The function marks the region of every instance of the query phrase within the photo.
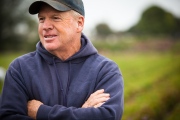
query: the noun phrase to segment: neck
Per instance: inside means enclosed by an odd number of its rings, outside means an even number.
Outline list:
[[[72,56],[80,50],[81,46],[81,42],[80,38],[78,39],[76,39],[75,42],[69,43],[69,44],[64,46],[63,48],[59,48],[58,50],[52,51],[50,52],[59,58],[64,61],[71,57]]]
[[[74,45],[72,45],[68,47],[67,47],[63,50],[62,50],[56,54],[57,57],[64,61],[71,57],[72,56],[80,50],[81,44],[80,43],[77,45],[72,46]]]

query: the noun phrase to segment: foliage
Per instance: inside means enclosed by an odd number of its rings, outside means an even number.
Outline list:
[[[168,12],[167,12],[161,8],[156,6],[151,6],[151,7],[144,11],[141,18],[139,22],[128,31],[129,32],[135,33],[139,35],[149,34],[152,35],[159,35],[163,34],[176,36],[180,36],[180,19],[175,17],[171,14]]]
[[[171,53],[147,53],[143,54],[131,53],[127,54],[127,53],[118,52],[116,53],[112,53],[104,54],[116,62],[119,66],[122,72],[124,78],[125,92],[124,90],[125,96],[125,106],[124,111],[123,120],[144,120],[142,119],[149,120],[151,119],[156,120],[162,120],[166,119],[166,115],[172,116],[174,117],[174,114],[180,112],[176,105],[179,104],[180,98],[179,96],[180,92],[180,84],[179,80],[180,76],[179,72],[180,70],[180,64],[178,60],[180,57]],[[172,115],[169,113],[170,111]]]
[[[106,50],[113,52],[119,51],[128,52],[142,53],[151,52],[162,52],[171,51],[175,53],[179,53],[180,51],[180,39],[174,39],[170,37],[145,37],[129,36],[125,36],[127,37],[122,37],[118,39],[114,40],[104,40],[102,43],[102,40],[100,40],[92,41],[94,45],[98,50],[99,51],[108,51]]]
[[[169,36],[175,38],[180,38],[180,18],[178,18],[172,15],[172,14],[157,6],[152,6],[148,8],[142,13],[142,14],[141,18],[137,24],[132,27],[128,30],[124,32],[119,31],[115,31],[111,30],[107,23],[100,23],[95,27],[94,31],[96,31],[96,33],[94,37],[97,40],[102,40],[104,41],[109,40],[111,43],[113,39],[119,38],[126,35],[134,35],[140,37],[145,37],[146,40],[149,36],[154,36],[158,37],[165,36]],[[142,40],[144,39],[140,39],[138,40]]]
[[[108,49],[112,51],[115,51],[127,49],[131,47],[131,44],[130,44],[125,41],[103,41],[103,43],[102,45],[102,41],[96,41],[92,43],[94,44],[94,45],[99,51],[103,51]]]
[[[174,108],[173,112],[172,110],[168,116],[167,114],[167,118],[164,120],[179,120],[180,119],[179,115],[180,109],[180,103]]]
[[[109,26],[107,26],[109,25],[105,23],[101,23],[97,25],[95,29],[96,33],[96,36],[103,38],[104,38],[112,34],[113,32]]]
[[[28,15],[28,8],[27,4],[28,5],[30,1],[16,0],[15,1],[11,0],[10,1],[6,0],[1,0],[0,3],[0,14],[1,18],[0,27],[0,52],[8,50],[23,50],[29,48],[28,42],[31,43],[37,40],[36,29],[35,25],[37,24],[33,18]],[[34,41],[33,40],[34,38]]]

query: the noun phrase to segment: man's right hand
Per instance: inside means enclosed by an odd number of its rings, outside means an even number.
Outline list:
[[[82,108],[94,107],[95,108],[99,107],[103,104],[109,99],[110,99],[110,94],[106,93],[104,93],[104,89],[100,89],[102,90],[97,90],[97,91],[91,94],[87,101],[83,104]]]

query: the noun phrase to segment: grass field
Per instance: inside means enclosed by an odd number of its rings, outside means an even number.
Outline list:
[[[161,54],[157,53],[141,54],[132,54],[116,53],[114,54],[104,54],[116,62],[119,66],[123,74],[125,87],[125,107],[124,111],[123,120],[174,120],[176,119],[170,119],[178,114],[174,114],[180,111],[180,105],[178,106],[176,105],[180,104],[180,61],[179,63],[180,55],[174,55],[171,53],[165,53]],[[179,117],[175,120],[179,120]]]
[[[123,120],[180,120],[179,112],[180,114],[180,64],[179,59],[180,61],[180,55],[169,52],[157,53],[158,52],[141,53],[115,52],[103,52],[102,54],[108,57],[117,63],[123,75],[125,88],[124,96],[125,98],[125,102]],[[10,62],[16,57],[22,54],[22,53],[13,54],[9,53],[10,54],[0,54],[0,66],[1,66],[7,69]]]

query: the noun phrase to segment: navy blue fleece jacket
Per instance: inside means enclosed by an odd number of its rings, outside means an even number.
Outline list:
[[[38,110],[37,115],[37,120],[120,120],[122,116],[123,112],[123,81],[122,76],[119,70],[117,65],[112,61],[98,54],[96,50],[88,39],[82,34],[81,40],[82,46],[79,52],[78,52],[68,59],[63,61],[46,51],[40,42],[37,44],[37,48],[35,52],[29,53],[18,58],[11,63],[6,75],[3,91],[0,103],[0,120],[32,120],[27,115],[27,104],[28,100],[36,99],[43,103]],[[101,107],[97,108],[89,107],[91,108],[81,108],[81,107],[89,97],[93,93],[100,89],[104,89],[106,93],[110,93],[110,99],[104,103]]]

